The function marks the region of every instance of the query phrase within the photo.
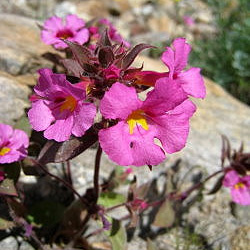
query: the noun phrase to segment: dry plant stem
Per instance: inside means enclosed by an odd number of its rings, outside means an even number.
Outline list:
[[[21,226],[21,227],[25,228],[25,223],[27,226],[28,222],[22,217],[18,217],[15,213],[14,211],[9,204],[8,200],[13,198],[6,197],[5,200],[8,206],[10,215],[14,222],[15,222],[17,226]],[[34,241],[37,245],[38,249],[44,250],[48,250],[47,249],[38,238],[34,230],[33,232],[33,229],[29,237],[34,240]]]
[[[77,192],[72,186],[72,185],[67,182],[59,177],[51,173],[41,164],[35,160],[33,159],[31,159],[34,163],[38,165],[43,171],[51,177],[54,178],[60,182],[72,191],[80,200],[84,205],[88,204],[88,201]]]
[[[95,199],[95,203],[96,205],[99,195],[99,178],[100,166],[100,162],[102,153],[102,149],[99,144],[98,147],[95,160],[94,178],[94,189]]]
[[[71,169],[71,165],[69,160],[67,161],[66,162],[66,168],[67,166],[66,172],[69,183],[72,185],[73,181],[72,180]]]

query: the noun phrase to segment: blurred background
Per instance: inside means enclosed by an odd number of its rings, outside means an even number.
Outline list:
[[[203,74],[222,86],[234,96],[249,105],[250,103],[250,61],[249,57],[250,51],[250,0],[138,0],[70,0],[66,1],[58,0],[2,0],[0,3],[0,11],[3,13],[12,13],[36,19],[42,21],[55,14],[62,17],[68,14],[77,14],[86,21],[96,18],[105,17],[111,19],[113,23],[125,38],[134,44],[142,42],[156,45],[160,49],[147,52],[150,57],[158,58],[165,46],[169,45],[174,38],[180,36],[186,37],[193,47],[193,53],[191,53],[190,65],[201,67]]]

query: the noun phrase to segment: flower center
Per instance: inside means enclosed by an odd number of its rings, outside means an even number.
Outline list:
[[[74,36],[72,31],[68,29],[63,29],[65,30],[59,30],[56,35],[57,38],[65,39],[70,38]]]
[[[133,111],[128,117],[126,121],[127,121],[129,128],[129,133],[132,134],[133,134],[135,126],[137,125],[141,125],[142,128],[146,130],[148,130],[148,124],[143,110],[138,109],[138,110]]]
[[[2,147],[0,150],[0,156],[3,156],[7,154],[11,149],[7,147]]]
[[[235,190],[236,189],[241,189],[245,187],[245,184],[241,182],[240,182],[234,185]]]
[[[63,112],[64,110],[68,110],[72,112],[75,110],[77,104],[77,100],[72,96],[67,96],[65,99],[65,100],[61,106],[60,107],[60,112]]]

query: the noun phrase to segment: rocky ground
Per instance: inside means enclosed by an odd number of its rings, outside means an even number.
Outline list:
[[[177,36],[185,36],[191,41],[198,36],[211,34],[215,32],[211,12],[204,3],[198,0],[182,1],[177,7],[172,0],[144,1],[146,0],[126,1],[119,0],[60,1],[25,0],[21,1],[5,0],[0,2],[0,33],[1,37],[0,44],[0,122],[14,124],[17,119],[22,116],[24,109],[29,107],[28,96],[32,91],[30,87],[36,83],[36,69],[43,67],[51,67],[51,63],[40,56],[51,49],[39,40],[39,30],[35,24],[55,13],[61,16],[70,13],[76,13],[86,19],[103,16],[111,18],[123,35],[133,43],[142,42],[156,42],[164,42]],[[227,135],[234,148],[238,148],[241,142],[244,141],[246,150],[250,151],[250,109],[227,93],[219,86],[205,78],[207,90],[207,97],[203,100],[195,101],[198,107],[197,111],[191,122],[191,130],[187,145],[181,152],[168,157],[167,161],[150,171],[146,167],[133,168],[141,184],[153,178],[159,179],[160,174],[170,168],[177,160],[181,159],[179,175],[183,176],[195,166],[200,166],[194,174],[204,173],[205,176],[219,169],[220,162],[221,134]],[[246,250],[250,244],[249,229],[250,216],[249,209],[245,207],[235,206],[233,214],[228,191],[224,189],[214,195],[205,196],[201,203],[196,203],[183,217],[186,224],[193,227],[192,233],[186,231],[185,227],[181,228],[172,228],[166,233],[155,238],[157,249],[201,249],[200,242],[205,241],[208,249],[219,249]],[[72,161],[72,170],[75,186],[80,193],[84,193],[87,186],[92,185],[93,163],[95,149],[89,149]],[[34,249],[20,237],[9,236],[0,241],[0,249],[23,250]],[[151,59],[142,55],[136,63],[140,65],[144,61],[144,68],[159,71],[166,71],[165,66],[159,61]],[[101,178],[107,178],[115,166],[105,155],[101,163]],[[128,245],[128,250],[146,249],[146,242],[137,236]],[[197,24],[194,28],[185,25],[182,18],[185,15],[191,15]],[[23,177],[24,183],[37,182],[33,177]],[[50,192],[46,183],[41,192]],[[189,239],[195,236],[199,239],[190,243]],[[51,167],[61,170],[59,164]],[[213,183],[208,183],[207,188],[211,187]]]

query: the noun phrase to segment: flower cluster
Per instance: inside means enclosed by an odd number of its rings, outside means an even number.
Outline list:
[[[166,152],[171,154],[182,149],[185,145],[189,131],[189,121],[196,109],[195,105],[189,100],[189,96],[204,98],[206,93],[204,83],[199,68],[192,68],[185,70],[191,48],[184,38],[178,38],[174,40],[173,47],[167,47],[162,56],[162,61],[168,68],[168,72],[162,73],[151,71],[145,71],[141,68],[135,68],[131,66],[137,55],[144,49],[153,47],[145,44],[139,44],[129,50],[129,45],[117,32],[110,22],[102,18],[99,23],[106,25],[109,29],[100,34],[98,28],[93,26],[89,27],[90,34],[98,40],[94,50],[82,45],[84,41],[76,40],[74,36],[67,36],[70,30],[78,38],[83,36],[84,24],[75,16],[71,15],[66,17],[66,25],[62,26],[62,20],[56,17],[52,17],[46,21],[42,33],[42,37],[54,35],[58,42],[56,46],[63,43],[72,51],[72,58],[68,58],[61,61],[70,75],[77,79],[72,85],[64,74],[56,74],[48,69],[41,69],[38,84],[34,89],[36,94],[32,99],[32,107],[28,114],[33,129],[44,132],[44,136],[48,139],[52,139],[61,142],[69,139],[71,135],[78,137],[83,135],[94,123],[96,112],[100,113],[101,117],[98,122],[101,126],[98,131],[99,143],[110,159],[119,164],[125,166],[157,165],[166,158]],[[139,99],[138,94],[149,87],[152,87],[144,100]],[[83,32],[78,36],[77,31]]]
[[[0,124],[0,164],[10,163],[21,160],[27,156],[27,146],[28,148],[29,141],[28,137],[24,131],[18,129],[14,129],[9,125],[4,124]],[[1,181],[4,177],[3,172],[0,171],[0,179]]]

